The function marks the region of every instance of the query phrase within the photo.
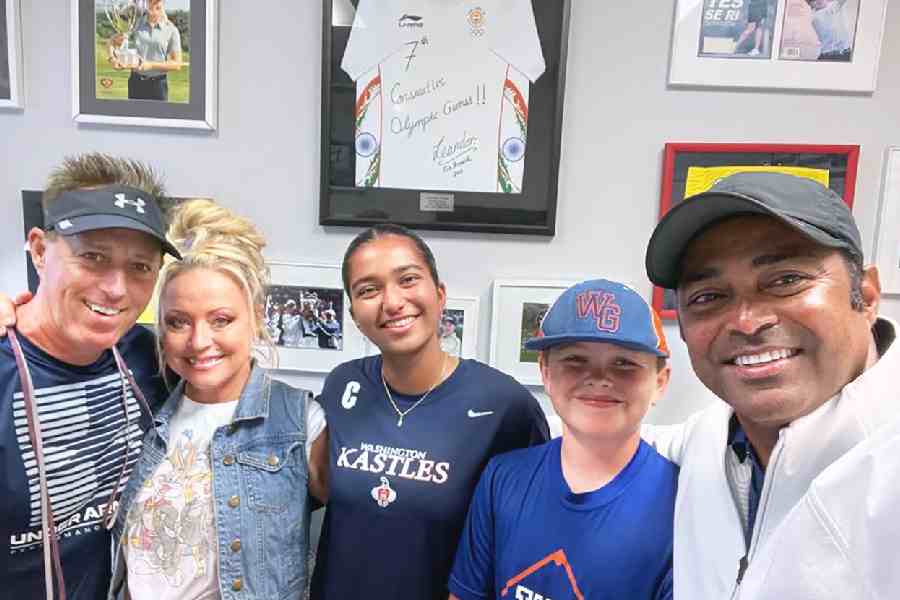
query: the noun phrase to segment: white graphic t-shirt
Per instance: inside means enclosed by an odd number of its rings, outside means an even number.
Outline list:
[[[181,404],[169,422],[169,454],[138,492],[127,514],[123,545],[128,572],[128,590],[132,600],[179,600],[185,598],[203,600],[219,598],[217,551],[211,487],[211,471],[209,461],[209,443],[216,429],[231,423],[238,401],[209,404],[198,403],[183,395]],[[325,427],[324,411],[318,403],[310,401],[307,407],[307,458],[312,444]]]
[[[527,135],[529,82],[535,82],[545,70],[545,64],[530,0],[360,0],[341,66],[357,84],[356,116],[356,182],[357,186],[517,193],[521,191]]]

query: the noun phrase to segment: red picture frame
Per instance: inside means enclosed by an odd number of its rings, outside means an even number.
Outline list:
[[[829,172],[829,187],[841,196],[847,205],[852,209],[854,197],[860,146],[856,145],[847,145],[736,143],[687,143],[671,142],[664,145],[659,218],[663,217],[672,207],[683,200],[687,170],[690,166],[781,166],[827,168]],[[653,306],[664,320],[672,320],[677,318],[673,291],[654,286],[652,301]]]

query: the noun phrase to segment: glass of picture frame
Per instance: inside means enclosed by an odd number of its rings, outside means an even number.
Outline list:
[[[875,89],[888,0],[824,0],[821,6],[812,6],[805,0],[677,0],[668,81],[671,86],[696,86],[819,90],[872,93]],[[826,27],[830,33],[821,40],[818,31]],[[814,16],[821,9],[822,17]]]
[[[402,14],[391,14],[375,0],[323,0],[322,101],[320,225],[359,225],[391,222],[426,229],[553,235],[555,230],[558,172],[570,1],[513,0],[490,11],[468,5],[447,7],[422,1],[406,3]],[[353,24],[361,13],[368,24],[354,33]]]
[[[875,237],[876,241],[874,260],[878,267],[882,294],[900,295],[900,146],[893,146],[886,149],[884,168],[882,194]]]
[[[513,377],[523,385],[540,386],[542,382],[538,365],[538,353],[524,349],[524,342],[536,334],[543,316],[556,299],[569,287],[574,285],[574,281],[497,280],[493,282],[492,295],[491,338],[489,364]]]
[[[274,261],[267,261],[271,276],[264,307],[267,330],[277,349],[277,363],[271,362],[265,366],[278,370],[326,373],[343,362],[364,356],[366,343],[364,337],[356,327],[350,314],[349,299],[344,295],[340,266]]]
[[[21,9],[20,0],[0,0],[0,109],[24,109],[24,97],[22,61],[21,16]]]
[[[660,219],[674,206],[689,196],[709,188],[717,178],[739,171],[758,170],[784,172],[817,178],[840,196],[852,209],[859,156],[859,145],[768,144],[746,143],[666,143],[664,153],[659,215]],[[653,306],[664,320],[676,319],[675,292],[655,286],[653,293]]]
[[[143,67],[145,60],[137,54],[138,37],[147,22],[148,5],[140,0],[71,0],[72,34],[71,38],[73,119],[79,123],[95,123],[155,127],[215,130],[217,125],[217,78],[218,68],[217,15],[218,0],[164,0],[166,28],[170,23],[178,33],[168,38],[166,62],[178,63],[178,69]]]

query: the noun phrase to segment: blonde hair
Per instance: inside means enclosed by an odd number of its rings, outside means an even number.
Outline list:
[[[153,168],[146,164],[132,159],[120,158],[100,153],[88,153],[65,158],[63,162],[53,170],[48,178],[42,198],[44,208],[64,191],[110,185],[124,185],[139,189],[161,200],[166,194],[161,178]]]
[[[184,258],[180,261],[168,261],[159,277],[159,301],[157,307],[156,323],[163,328],[163,297],[166,286],[178,275],[196,268],[216,270],[231,276],[239,285],[245,295],[253,320],[257,349],[261,346],[267,358],[274,364],[276,357],[275,345],[268,332],[263,311],[266,292],[269,282],[269,270],[261,253],[266,244],[265,238],[250,221],[209,199],[192,199],[176,206],[172,213],[168,237]],[[165,378],[165,357],[161,335],[157,335],[157,351],[161,372]]]

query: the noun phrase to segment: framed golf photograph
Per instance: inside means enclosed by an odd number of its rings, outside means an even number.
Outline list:
[[[697,86],[821,90],[863,93],[874,93],[882,44],[887,4],[886,0],[677,0],[668,83],[673,86]]]
[[[76,122],[215,130],[217,113],[217,0],[72,0],[72,37],[73,117]]]
[[[893,146],[886,150],[884,167],[882,195],[875,236],[876,242],[874,260],[878,267],[882,293],[890,295],[900,295],[900,146]]]
[[[24,97],[22,63],[21,17],[20,6],[20,0],[0,0],[0,109],[22,109],[24,105]]]
[[[554,235],[570,0],[486,0],[479,4],[412,0],[400,6],[373,0],[323,0],[323,40],[320,225],[366,225],[391,221],[416,228],[549,235]]]
[[[851,209],[853,205],[859,155],[859,145],[763,144],[741,143],[667,143],[664,148],[659,217],[660,219],[673,207],[688,197],[708,190],[720,179],[737,172],[756,171],[777,172],[806,177],[817,181],[836,192]],[[676,299],[674,290],[654,287],[652,304],[663,319],[676,319]]]
[[[524,342],[535,336],[545,313],[562,292],[575,283],[563,281],[514,281],[498,280],[493,283],[492,297],[491,336],[489,364],[513,377],[524,385],[541,386],[542,382],[538,365],[538,353],[524,349]]]
[[[363,356],[365,352],[365,339],[353,323],[342,285],[340,267],[335,266],[269,261],[271,284],[267,290],[264,310],[267,331],[277,350],[277,361],[266,365],[274,369],[326,373],[342,362]]]

